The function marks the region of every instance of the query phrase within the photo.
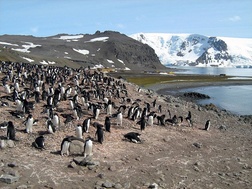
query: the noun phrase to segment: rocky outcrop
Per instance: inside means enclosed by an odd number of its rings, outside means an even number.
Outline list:
[[[165,69],[165,66],[161,64],[159,59],[154,50],[149,46],[118,32],[110,31],[102,32],[98,31],[94,34],[80,34],[76,35],[60,34],[54,36],[46,37],[22,36],[18,36],[6,35],[0,36],[0,57],[3,57],[0,60],[16,62],[29,62],[34,63],[60,66],[81,67],[95,67],[112,69],[129,70],[140,70],[144,71]]]

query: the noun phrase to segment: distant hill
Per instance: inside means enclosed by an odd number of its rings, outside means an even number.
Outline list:
[[[129,36],[145,44],[147,44],[153,48],[160,59],[161,63],[165,65],[178,65],[182,66],[186,65],[195,66],[205,66],[228,67],[252,67],[252,38],[239,38],[217,37],[211,37],[195,34],[180,34],[158,33],[138,33]]]
[[[87,67],[104,68],[126,70],[140,70],[144,71],[165,69],[165,67],[160,61],[154,50],[149,46],[118,32],[110,31],[100,32],[98,31],[94,34],[80,34],[76,35],[60,34],[48,37],[40,37],[16,35],[4,35],[0,36],[0,60],[6,61],[7,60],[15,62],[21,62],[51,65],[77,67]]]

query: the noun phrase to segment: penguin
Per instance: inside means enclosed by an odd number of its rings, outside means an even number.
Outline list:
[[[96,122],[95,122],[94,126],[95,125],[97,129],[95,135],[97,136],[98,140],[99,143],[102,144],[104,140],[104,135],[102,127],[102,125]]]
[[[10,140],[15,140],[15,128],[12,121],[10,121],[8,122],[7,131],[7,139]]]
[[[136,132],[130,132],[126,134],[125,133],[124,137],[132,142],[137,143],[141,142],[140,135],[142,135]]]
[[[30,114],[29,114],[25,122],[27,123],[25,123],[26,127],[26,132],[28,133],[32,133],[32,129],[33,123],[34,120],[32,115]]]
[[[9,123],[5,121],[1,123],[0,124],[0,129],[7,129]]]
[[[82,134],[83,136],[82,126],[81,125],[77,125],[75,132],[76,130],[76,136],[77,138],[81,138],[82,139],[83,138]]]
[[[36,138],[35,141],[34,143],[33,141],[33,146],[36,148],[40,149],[44,149],[45,144],[44,141],[45,141],[44,136],[40,136]]]
[[[69,137],[65,137],[67,138],[64,138],[61,144],[61,153],[60,151],[61,155],[61,156],[66,155],[68,156],[69,154],[69,149],[71,141]]]
[[[79,114],[79,112],[77,108],[74,108],[73,110],[73,114],[76,119],[79,120],[80,119]]]
[[[159,126],[159,124],[163,126],[165,126],[165,122],[166,122],[165,118],[165,114],[164,114],[160,116],[157,116],[158,124]]]
[[[88,133],[89,131],[90,124],[91,120],[91,118],[87,118],[83,121],[82,128],[83,128],[82,131]]]
[[[210,124],[211,126],[210,120],[207,120],[205,124],[205,126],[204,130],[208,131],[210,128]]]
[[[55,133],[56,129],[54,124],[53,123],[50,118],[47,120],[47,129],[48,133],[52,134]]]
[[[145,117],[142,117],[138,123],[140,124],[140,129],[141,131],[145,130],[146,124],[146,122]]]
[[[108,132],[110,132],[111,122],[110,123],[110,118],[107,116],[105,119],[105,125],[104,123],[105,127],[105,130]]]
[[[187,120],[185,121],[191,120],[191,111],[188,111],[188,115],[185,119]]]
[[[59,117],[57,113],[56,112],[53,116],[52,120],[52,124],[53,124],[55,128],[59,128],[60,126],[60,121]]]
[[[74,102],[73,100],[69,100],[69,105],[71,110],[74,110],[75,107]]]
[[[98,119],[98,117],[100,113],[100,108],[97,106],[94,107],[93,115],[94,119]]]
[[[149,114],[147,117],[147,123],[149,126],[153,126],[154,121],[154,117],[153,114]]]
[[[117,125],[123,126],[122,125],[122,118],[123,120],[122,112],[119,111],[117,114]]]
[[[177,125],[180,126],[181,126],[181,125],[183,122],[183,117],[181,116],[177,117],[179,118]]]
[[[85,141],[84,150],[84,158],[86,158],[88,156],[92,156],[92,152],[93,144],[92,140],[89,138]]]
[[[107,108],[107,115],[111,115],[112,113],[112,103],[108,103]]]

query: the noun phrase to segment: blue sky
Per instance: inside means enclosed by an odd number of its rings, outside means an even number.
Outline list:
[[[8,34],[17,35],[52,36],[60,33],[75,34],[94,34],[97,30],[101,31],[110,30],[119,32],[128,35],[141,32],[150,33],[192,33],[210,36],[235,37],[252,38],[252,0],[0,0],[0,35]]]

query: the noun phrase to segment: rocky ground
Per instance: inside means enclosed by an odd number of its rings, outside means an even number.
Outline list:
[[[173,126],[168,124],[164,126],[158,125],[156,119],[153,126],[148,126],[144,131],[140,131],[140,127],[136,122],[128,119],[125,112],[122,126],[117,126],[115,119],[111,118],[112,126],[110,133],[105,132],[105,139],[103,144],[99,144],[95,138],[93,142],[93,152],[92,161],[97,163],[93,166],[79,166],[73,160],[83,159],[83,155],[71,156],[61,156],[59,153],[61,141],[68,135],[75,135],[75,126],[82,123],[85,118],[92,115],[83,105],[86,114],[78,120],[74,120],[72,123],[65,125],[61,116],[61,128],[53,134],[47,134],[46,129],[46,116],[42,113],[42,106],[46,102],[35,103],[35,108],[32,112],[34,118],[39,120],[38,124],[33,126],[33,133],[28,134],[21,131],[26,128],[23,123],[24,119],[19,119],[10,115],[8,111],[16,108],[14,102],[8,101],[9,106],[1,107],[0,123],[12,120],[16,128],[17,141],[9,142],[9,146],[0,149],[0,184],[0,189],[15,188],[52,188],[56,189],[65,188],[71,189],[80,188],[88,189],[99,188],[128,188],[132,189],[159,188],[163,189],[192,188],[234,188],[252,188],[252,144],[251,119],[246,119],[218,109],[213,105],[206,107],[199,106],[190,101],[186,101],[178,97],[159,95],[144,89],[139,91],[137,86],[126,82],[129,97],[133,100],[126,107],[130,107],[136,100],[142,107],[146,101],[151,104],[156,99],[158,105],[162,105],[162,112],[157,114],[164,114],[169,117],[168,110],[174,115],[186,117],[190,110],[192,114],[193,127],[189,127],[185,121],[179,126]],[[142,142],[137,144],[125,140],[123,135],[132,131],[141,133]],[[38,135],[45,135],[45,149],[41,151],[31,146]],[[71,112],[67,101],[62,101],[59,106],[67,113]],[[104,123],[106,112],[102,111],[96,122]],[[0,138],[6,143],[6,129],[0,129]],[[88,136],[94,137],[96,129],[91,127],[90,132],[83,135],[84,139]],[[208,119],[211,120],[211,126],[209,131],[203,130],[205,123]],[[9,184],[1,178],[8,175],[13,183]],[[1,85],[0,90],[1,96],[7,95]],[[112,99],[116,105],[120,105],[120,99]],[[152,110],[158,112],[157,107],[152,107]]]

